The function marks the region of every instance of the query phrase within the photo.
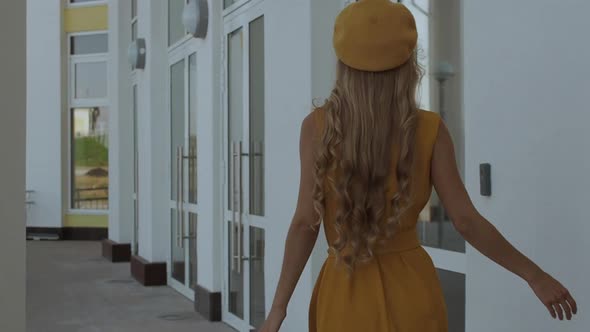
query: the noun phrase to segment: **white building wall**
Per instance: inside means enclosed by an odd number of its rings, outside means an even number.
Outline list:
[[[266,115],[266,149],[267,157],[265,166],[267,189],[266,195],[267,217],[272,221],[266,230],[265,267],[266,300],[267,312],[270,308],[281,268],[286,236],[296,205],[298,191],[300,166],[299,155],[299,143],[300,125],[303,119],[312,110],[311,39],[311,0],[294,1],[290,0],[266,0],[267,14],[265,18],[266,50],[266,96],[267,102]],[[310,263],[302,275],[289,306],[287,318],[281,331],[301,331],[306,326],[309,301],[313,285]]]
[[[587,283],[590,266],[587,255],[590,250],[588,212],[590,177],[589,131],[588,92],[590,88],[590,45],[588,41],[590,2],[573,0],[566,1],[532,0],[500,1],[464,1],[463,15],[464,61],[464,95],[466,155],[466,182],[475,204],[510,241],[566,286],[577,300],[581,314],[570,322],[555,321],[523,281],[494,264],[469,246],[467,252],[467,304],[467,331],[487,332],[507,331],[587,331],[590,321],[583,309],[589,305],[590,292]],[[479,197],[478,163],[490,162],[492,166],[492,198]]]
[[[64,92],[62,88],[63,77],[62,73],[62,6],[55,1],[37,0],[27,0],[27,49],[27,152],[26,175],[27,189],[36,191],[31,197],[36,203],[28,210],[27,227],[53,227],[57,228],[62,226],[63,207],[66,203],[63,198],[61,189],[66,177],[62,163],[64,132],[64,123],[67,118],[67,111],[63,105]]]

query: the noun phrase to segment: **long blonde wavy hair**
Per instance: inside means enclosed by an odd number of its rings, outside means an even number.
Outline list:
[[[337,203],[335,218],[335,227],[338,238],[331,249],[335,251],[338,261],[342,261],[352,270],[357,263],[371,260],[375,246],[383,239],[392,236],[401,216],[412,200],[410,178],[414,155],[414,145],[417,122],[416,90],[422,76],[416,53],[405,63],[396,69],[380,72],[359,71],[338,61],[336,84],[330,96],[321,107],[325,113],[324,128],[319,140],[314,169],[315,182],[313,192],[314,208],[320,217],[324,216],[327,190],[334,195]],[[392,197],[386,197],[388,178],[391,173],[392,144],[398,145],[396,170],[397,190]],[[387,203],[391,206],[392,215],[385,216]],[[338,168],[339,177],[333,176]]]

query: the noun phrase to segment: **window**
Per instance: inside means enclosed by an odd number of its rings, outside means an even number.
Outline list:
[[[132,0],[131,4],[132,6],[132,18],[136,18],[137,16],[137,7],[138,3],[137,0]]]
[[[76,209],[108,210],[108,190],[109,186],[108,169],[108,110],[103,107],[92,107],[90,108],[72,108],[70,113],[71,133],[71,208]]]
[[[226,9],[235,3],[239,2],[241,0],[223,0],[224,2],[224,9]]]
[[[249,166],[250,176],[250,213],[259,216],[264,216],[265,212],[264,198],[265,194],[264,189],[264,168],[265,118],[265,82],[264,77],[265,73],[264,69],[265,61],[264,53],[265,49],[264,38],[264,16],[262,16],[249,23],[249,50],[250,54],[249,59],[249,95],[249,106],[250,128],[249,135],[250,151]]]
[[[95,33],[91,34],[86,34],[74,35],[70,37],[70,55],[82,55],[87,54],[108,53],[108,38],[107,33]]]
[[[453,74],[454,68],[461,67],[460,42],[460,8],[458,0],[450,0],[443,5],[435,1],[431,2],[424,0],[404,0],[399,2],[404,3],[415,16],[419,36],[419,58],[426,72],[420,87],[420,108],[438,112],[446,123],[454,140],[457,160],[459,169],[463,169],[463,138],[461,99],[461,84],[459,76]],[[422,243],[427,246],[461,253],[465,253],[465,241],[455,229],[438,196],[433,192],[431,199],[425,210],[421,215],[421,221],[418,226]]]
[[[175,44],[185,37],[187,33],[182,22],[182,16],[185,4],[187,3],[187,0],[168,0],[168,46],[171,46]]]
[[[106,98],[107,94],[107,66],[106,61],[99,61],[97,62],[81,62],[73,64],[74,76],[74,98],[79,99],[91,99]]]
[[[72,5],[91,5],[102,4],[106,3],[106,0],[69,0],[69,4]]]
[[[106,2],[103,0],[70,0],[69,2],[73,4],[76,3],[80,3],[97,2]]]
[[[108,152],[108,123],[109,117],[108,106],[108,66],[107,62],[108,42],[108,35],[102,31],[98,33],[83,33],[70,35],[69,79],[70,183],[70,208],[84,210],[108,210],[109,171]]]
[[[69,60],[70,76],[70,100],[78,106],[91,107],[100,106],[106,104],[107,94],[107,64],[108,38],[107,33],[82,33],[69,36],[70,44]],[[103,100],[98,105],[96,100]]]

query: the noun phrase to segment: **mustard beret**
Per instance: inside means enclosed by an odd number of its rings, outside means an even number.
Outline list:
[[[396,68],[406,62],[411,56],[417,44],[417,33],[415,20],[412,14],[404,5],[386,0],[361,0],[347,6],[337,17],[334,28],[333,44],[337,57],[345,64],[356,69],[366,71],[382,71]]]

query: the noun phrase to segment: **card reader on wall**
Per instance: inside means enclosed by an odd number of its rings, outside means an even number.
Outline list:
[[[483,196],[491,196],[492,191],[491,190],[491,165],[488,163],[483,163],[481,164],[480,165],[480,194]]]

